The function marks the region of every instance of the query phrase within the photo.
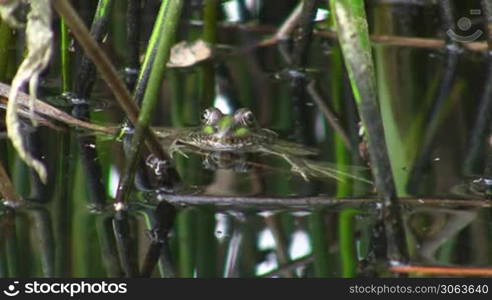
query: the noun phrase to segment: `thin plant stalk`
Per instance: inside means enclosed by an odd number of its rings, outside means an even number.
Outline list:
[[[3,278],[8,278],[8,265],[5,250],[4,243],[0,237],[0,276]]]
[[[141,147],[145,134],[150,123],[153,112],[158,102],[158,98],[164,76],[166,69],[166,64],[169,58],[173,39],[178,24],[183,2],[180,0],[175,1],[167,0],[160,5],[163,12],[158,15],[162,17],[162,22],[158,22],[155,26],[159,26],[160,33],[155,54],[155,58],[153,61],[153,67],[150,72],[147,86],[144,95],[142,105],[142,109],[138,117],[137,125],[131,143],[130,148],[129,157],[123,178],[120,180],[117,197],[117,201],[121,203],[125,203],[127,199],[124,199],[128,193],[136,168]],[[168,184],[172,185],[172,179],[176,180],[177,174],[172,174],[172,176],[165,176],[169,179]]]
[[[369,36],[364,4],[363,0],[331,0],[330,5],[335,15],[338,34],[339,39],[351,82],[354,96],[367,136],[369,156],[376,188],[384,204],[383,217],[388,237],[391,242],[388,246],[388,255],[390,259],[408,261],[407,248],[405,242],[402,218],[386,144],[383,125],[376,93],[376,83]]]
[[[338,118],[336,113],[330,109],[323,99],[316,85],[316,81],[311,81],[307,87],[307,92],[312,99],[316,104],[328,123],[337,135],[341,140],[347,149],[351,150],[352,152],[356,152],[356,147],[351,144],[348,134],[343,127]],[[292,64],[292,58],[290,54],[283,48],[280,48],[281,54],[284,59],[288,64]]]
[[[77,139],[84,169],[87,175],[87,180],[89,187],[89,193],[88,202],[98,209],[102,209],[106,200],[106,195],[103,183],[101,179],[103,177],[102,167],[98,159],[98,152],[96,147],[87,147],[87,145],[96,145],[96,137],[78,134]],[[75,100],[72,115],[78,119],[90,119],[89,105],[87,101],[93,89],[96,78],[96,67],[87,55],[83,55],[79,64],[76,76],[76,81],[74,86]],[[90,32],[91,36],[96,42],[101,43],[107,34],[113,0],[99,0],[92,22]],[[62,54],[62,67],[67,73],[67,81],[69,75],[68,70],[69,66],[63,64],[63,51]],[[64,42],[62,35],[62,43]]]
[[[96,66],[87,54],[88,53],[83,53],[80,64],[77,71],[76,78],[76,84],[74,90],[76,94],[76,97],[81,98],[85,100],[89,97],[97,78],[96,73]],[[113,5],[113,0],[99,0],[94,15],[90,29],[90,36],[98,45],[102,43],[105,37],[108,33],[108,29],[112,10],[111,9]],[[68,23],[64,18],[64,24]],[[63,42],[63,35],[62,40]]]
[[[392,46],[405,48],[428,49],[440,49],[446,45],[446,41],[442,39],[405,36],[400,36],[381,34],[372,34],[370,37],[372,44],[376,46]],[[275,33],[279,31],[278,27],[274,26],[242,26],[230,23],[224,23],[219,25],[221,29],[234,31],[253,32],[267,34]],[[466,42],[459,45],[468,51],[477,52],[486,52],[488,49],[488,42],[477,41],[473,42]],[[255,47],[270,46],[282,41],[283,39],[274,37],[261,41],[255,45],[240,49],[239,51],[250,51],[257,48]],[[333,40],[338,38],[337,33],[333,31],[317,30],[313,33],[317,37]],[[193,25],[198,26],[202,24],[199,22],[193,22]],[[298,24],[289,24],[289,26],[295,26]],[[288,30],[292,30],[290,27]]]
[[[125,68],[126,78],[126,82],[129,90],[133,90],[134,87],[138,78],[138,71],[140,67],[140,47],[141,23],[141,0],[128,0],[127,3],[127,12],[126,16],[127,26],[127,41],[128,47],[127,52],[126,63],[127,67]]]
[[[319,0],[304,0],[303,2],[301,14],[299,22],[299,26],[294,33],[294,47],[291,58],[291,67],[295,70],[303,70],[308,63],[309,51],[312,40],[314,25],[313,20],[317,10]],[[294,121],[296,126],[294,128],[295,134],[299,141],[306,143],[312,143],[313,139],[312,130],[309,129],[308,124],[310,124],[309,119],[309,111],[307,110],[306,99],[306,87],[308,82],[307,74],[303,74],[302,76],[293,76],[291,80],[293,114]]]
[[[198,210],[198,224],[196,224],[197,236],[197,249],[196,253],[197,275],[198,278],[215,278],[218,276],[217,269],[217,242],[215,236],[215,216],[213,207],[207,207],[203,207]]]
[[[106,275],[109,277],[121,277],[123,273],[120,265],[115,237],[112,230],[111,223],[112,218],[108,216],[102,215],[100,216],[96,216],[95,220],[96,222],[96,229],[101,250],[101,255],[104,266],[106,270]]]
[[[36,230],[35,235],[38,240],[39,249],[42,268],[43,277],[52,278],[55,274],[55,242],[53,234],[52,223],[50,213],[44,209],[40,208],[32,211],[32,216],[33,216],[35,225],[34,228]]]
[[[260,275],[263,278],[273,278],[278,277],[287,272],[293,272],[298,269],[302,267],[305,267],[310,264],[316,264],[316,262],[313,256],[314,255],[307,255],[300,258],[291,261],[290,260],[288,264],[282,265],[275,269],[265,274]]]
[[[116,240],[116,244],[120,260],[121,267],[124,272],[126,277],[131,278],[138,277],[139,272],[138,268],[136,239],[133,235],[131,228],[132,228],[131,221],[128,215],[128,212],[124,210],[118,210],[113,220],[113,227],[114,233]]]
[[[180,211],[177,217],[177,222],[176,231],[179,255],[178,256],[179,262],[178,260],[179,275],[180,277],[189,278],[193,278],[196,262],[196,230],[195,232],[196,224],[196,210],[192,208],[188,208]]]
[[[491,156],[489,148],[490,124],[492,117],[492,85],[489,83],[492,78],[492,0],[481,0],[484,10],[487,22],[487,38],[489,49],[488,53],[487,72],[485,79],[484,90],[476,111],[476,118],[470,138],[467,154],[464,165],[465,173],[467,175],[474,175],[482,173],[488,177],[492,176],[490,168],[484,167],[490,165]]]
[[[8,231],[6,231],[5,241],[6,255],[7,259],[8,269],[9,276],[14,277],[18,277],[25,276],[24,272],[23,272],[21,256],[19,255],[20,251],[19,242],[19,238],[17,234],[15,220],[16,216],[12,209],[8,216],[4,216],[5,220],[10,223],[9,225],[10,227]]]
[[[288,247],[288,240],[286,234],[285,234],[281,223],[281,219],[282,215],[280,214],[273,214],[265,217],[265,222],[272,233],[275,243],[275,250],[277,258],[278,265],[283,265],[290,264],[291,260]],[[284,277],[289,278],[293,278],[295,273],[287,269],[283,274]]]
[[[303,0],[303,3],[299,22],[299,26],[294,33],[294,39],[295,43],[292,55],[292,63],[294,68],[304,67],[308,61],[309,53],[308,53],[312,39],[314,24],[313,20],[316,14],[317,9],[319,4],[319,0]]]
[[[226,242],[225,251],[225,255],[223,270],[223,278],[235,278],[240,277],[240,265],[241,259],[240,259],[244,254],[245,250],[243,239],[244,241],[244,229],[246,224],[242,218],[245,216],[240,217],[241,219],[234,217],[226,216],[231,227],[231,235]]]
[[[208,43],[213,48],[217,42],[217,22],[219,2],[218,0],[205,0],[203,12],[204,23],[203,32],[203,40]],[[215,97],[215,78],[214,61],[206,61],[201,68],[201,96],[203,105],[207,106],[211,106]]]
[[[324,210],[320,208],[316,208],[309,216],[308,223],[310,234],[313,254],[314,264],[313,263],[314,271],[314,276],[319,277],[326,278],[333,274],[334,267],[331,263],[330,259],[329,244],[329,239],[326,228],[325,218],[325,214]]]
[[[164,25],[166,21],[167,6],[161,4],[155,23],[153,27],[152,33],[149,39],[143,63],[142,63],[137,82],[134,93],[134,100],[139,108],[142,104],[142,103],[149,79],[151,71],[155,65],[155,61],[158,50],[159,42]]]
[[[95,40],[91,36],[85,25],[69,2],[66,0],[53,0],[54,7],[63,18],[75,37],[83,48],[87,56],[94,62],[102,77],[114,94],[116,99],[121,107],[125,112],[128,118],[133,124],[137,123],[139,113],[139,109],[134,103],[131,96],[124,83],[119,77],[118,73],[110,61],[108,57],[100,48]],[[147,145],[152,153],[163,159],[167,159],[167,155],[160,146],[156,135],[150,130],[146,130]],[[181,1],[176,1],[176,3],[181,3]]]
[[[151,277],[154,268],[160,258],[160,267],[161,275],[166,278],[170,278],[175,277],[175,270],[169,247],[169,233],[173,226],[176,216],[176,209],[171,205],[164,201],[161,201],[156,208],[150,215],[146,213],[146,221],[151,238],[151,243],[145,257],[143,265],[141,269],[141,277]]]
[[[447,277],[453,276],[460,277],[473,276],[488,277],[492,276],[492,268],[468,267],[437,266],[408,265],[399,265],[390,267],[390,271],[398,273],[413,274],[418,274],[422,276],[428,277],[432,276]]]
[[[72,136],[69,134],[61,134],[59,140],[59,144],[52,143],[57,146],[56,152],[62,157],[57,161],[55,186],[53,198],[53,206],[52,211],[55,245],[55,277],[68,277],[70,270],[70,254],[72,249],[70,240],[71,236],[72,220],[72,213],[71,206],[73,205],[70,197],[70,193],[73,187],[73,177],[67,178],[63,174],[73,174],[75,166],[69,158],[70,154],[73,149],[72,144]]]
[[[67,92],[71,90],[72,86],[71,66],[70,53],[70,38],[67,26],[62,18],[60,22],[60,46],[61,62],[62,92]]]
[[[343,98],[343,90],[344,86],[339,84],[341,82],[345,79],[342,62],[342,54],[340,48],[336,47],[332,53],[330,62],[331,70],[330,68],[331,77],[330,75],[331,97],[335,111],[338,115],[342,115],[344,99]],[[350,161],[350,155],[347,150],[352,145],[348,136],[344,137],[340,135],[334,134],[333,137],[334,138],[335,158],[337,165],[344,166],[349,165]],[[345,197],[350,196],[350,180],[345,181],[337,181],[337,197]],[[333,22],[333,18],[329,19]]]
[[[451,91],[454,86],[460,54],[459,48],[456,42],[448,35],[446,51],[446,60],[443,68],[444,72],[440,86],[434,103],[427,117],[426,128],[423,140],[414,163],[408,184],[409,190],[414,193],[419,192],[418,188],[422,181],[423,174],[430,161],[435,140],[439,127],[442,123],[445,117],[446,112],[450,112],[445,106],[449,106],[449,102]],[[455,23],[452,3],[448,0],[440,0],[440,10],[443,21],[442,31],[455,30]]]
[[[10,47],[12,47],[12,31],[8,25],[4,22],[0,21],[0,81],[5,81],[7,78],[7,74],[9,63],[9,57]]]
[[[354,227],[354,218],[358,211],[350,208],[344,210],[340,212],[339,217],[339,241],[340,245],[341,267],[341,276],[345,278],[350,278],[356,276],[357,260],[357,255],[355,249],[355,240],[354,236],[355,232]]]

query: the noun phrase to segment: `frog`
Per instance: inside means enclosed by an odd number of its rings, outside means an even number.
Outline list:
[[[173,141],[167,150],[172,159],[177,154],[187,157],[186,151],[205,155],[230,154],[238,155],[252,153],[277,156],[286,161],[290,166],[292,172],[299,175],[306,181],[313,177],[331,177],[339,180],[349,177],[371,183],[367,180],[328,165],[327,163],[315,161],[308,158],[318,155],[317,149],[300,144],[281,139],[275,131],[261,127],[253,112],[247,108],[240,108],[230,114],[224,114],[219,108],[211,107],[203,111],[200,126],[189,128],[174,136]]]

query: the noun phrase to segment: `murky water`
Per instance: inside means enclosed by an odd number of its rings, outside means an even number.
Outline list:
[[[156,189],[140,173],[125,213],[115,213],[113,202],[126,160],[122,142],[106,137],[74,130],[58,131],[43,126],[27,136],[37,155],[44,158],[49,170],[49,184],[45,187],[20,161],[4,136],[0,141],[1,157],[19,194],[30,203],[14,210],[4,206],[0,212],[0,277],[68,276],[73,277],[137,276],[139,272],[160,276],[207,277],[310,277],[397,276],[388,270],[387,248],[395,237],[385,236],[381,204],[372,185],[356,180],[339,181],[328,178],[306,180],[291,171],[291,166],[281,159],[267,155],[252,155],[217,169],[201,155],[178,156],[173,162],[182,180],[172,195]],[[402,213],[410,264],[430,266],[487,267],[492,260],[489,241],[491,224],[488,177],[488,137],[481,137],[479,146],[472,143],[486,78],[486,56],[479,52],[460,52],[458,62],[451,68],[450,54],[442,49],[378,44],[374,48],[380,100],[395,182],[402,199]],[[245,106],[253,111],[262,127],[276,131],[282,138],[316,148],[320,153],[314,161],[357,166],[357,175],[371,181],[370,166],[358,155],[364,145],[359,137],[358,120],[350,86],[341,67],[340,53],[335,41],[317,34],[313,40],[307,65],[309,79],[315,82],[315,91],[335,110],[352,146],[351,151],[330,126],[308,92],[302,96],[308,99],[302,106],[303,127],[298,125],[292,103],[298,88],[293,82],[283,49],[277,46],[260,47],[239,53],[226,51],[213,61],[217,97],[211,104],[200,99],[203,66],[169,71],[163,86],[161,101],[155,113],[155,126],[181,127],[199,124],[201,109],[213,104],[228,113]],[[432,6],[389,4],[382,1],[368,7],[372,34],[391,35],[445,37],[435,27],[436,9]],[[112,101],[112,97],[103,82],[97,82],[88,107],[92,121],[113,126],[124,116]],[[251,46],[272,32],[269,24],[276,24],[273,17],[263,16],[266,26],[249,31],[230,24],[220,30],[220,43],[234,47]],[[56,96],[60,83],[55,67],[47,73],[39,97],[69,112],[73,105]],[[117,28],[113,28],[115,35],[104,45],[117,64],[124,60]],[[176,215],[171,227],[168,223],[169,240],[162,241],[152,235],[161,223],[172,219]],[[183,26],[180,39],[199,34],[199,26]],[[161,255],[155,268],[146,269],[154,246]],[[157,214],[156,209],[164,200],[177,207]],[[454,80],[445,85],[444,78],[453,69]],[[96,162],[101,169],[91,169],[89,162]],[[289,11],[293,5],[286,4],[280,11]],[[122,17],[122,11],[117,11],[115,23]],[[436,100],[444,93],[442,104]]]

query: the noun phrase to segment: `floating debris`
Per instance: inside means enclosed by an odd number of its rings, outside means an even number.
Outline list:
[[[181,42],[172,47],[169,61],[166,66],[173,68],[177,68],[190,67],[194,65],[204,61],[212,57],[213,53],[212,49],[209,44],[202,40],[198,40],[192,43],[185,41]]]

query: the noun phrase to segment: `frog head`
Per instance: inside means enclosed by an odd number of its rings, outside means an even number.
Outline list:
[[[202,115],[202,134],[209,138],[219,141],[224,141],[244,138],[252,134],[258,127],[256,120],[253,113],[249,109],[243,108],[237,110],[232,114],[228,115],[224,114],[217,108],[207,108]]]

